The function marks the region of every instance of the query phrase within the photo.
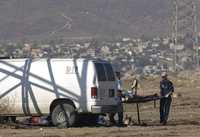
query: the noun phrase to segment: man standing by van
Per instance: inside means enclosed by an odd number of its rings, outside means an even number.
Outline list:
[[[116,72],[117,82],[116,84],[117,88],[117,97],[116,97],[118,108],[117,107],[118,111],[117,113],[118,115],[118,122],[119,126],[123,125],[123,111],[122,96],[122,82],[120,76],[120,72]],[[110,122],[114,124],[115,124],[115,122],[114,118],[115,114],[114,113],[110,113],[109,116]]]
[[[123,125],[123,109],[122,96],[122,90],[118,90],[117,93],[117,99],[118,105],[117,103],[118,107],[118,113],[117,111],[118,117],[118,125],[121,126]]]
[[[172,98],[171,96],[174,91],[174,87],[172,82],[169,79],[168,81],[167,74],[168,73],[164,72],[161,74],[162,80],[160,82],[160,94],[162,98],[160,100],[160,123],[163,123],[161,124],[166,125],[167,123],[169,113],[170,109],[170,105],[171,105]]]

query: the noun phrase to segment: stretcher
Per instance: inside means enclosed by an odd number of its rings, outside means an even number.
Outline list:
[[[134,95],[130,96],[131,95],[126,96],[128,95],[123,95],[122,100],[123,103],[128,104],[132,104],[130,103],[134,104],[135,102],[137,110],[138,124],[141,125],[140,114],[139,104],[142,103],[151,102],[149,101],[154,101],[154,108],[156,108],[156,100],[159,100],[163,97],[159,96],[157,95],[159,94],[155,94],[151,95],[143,96],[138,95]]]
[[[123,96],[123,103],[128,103],[126,104],[135,103],[143,103],[153,101],[159,100],[163,97],[158,96],[158,94],[154,94],[154,95],[141,96],[139,95],[127,96]]]

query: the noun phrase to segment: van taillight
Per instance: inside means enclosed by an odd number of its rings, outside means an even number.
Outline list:
[[[97,98],[97,87],[91,87],[91,98]]]

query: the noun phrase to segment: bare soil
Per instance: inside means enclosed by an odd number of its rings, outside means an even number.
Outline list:
[[[137,120],[136,105],[134,104],[124,105],[125,114],[131,116],[134,121],[133,126],[125,127],[115,127],[117,126],[109,127],[102,127],[104,126],[96,127],[87,126],[71,128],[60,129],[53,127],[38,127],[40,126],[32,127],[27,127],[29,128],[23,127],[10,126],[0,125],[0,137],[76,137],[74,136],[83,137],[143,137],[169,137],[167,136],[176,137],[200,137],[200,89],[198,85],[200,82],[196,81],[196,83],[191,86],[176,85],[177,83],[175,82],[175,96],[173,99],[170,116],[169,115],[169,120],[166,126],[164,126],[159,123],[159,102],[156,103],[156,108],[154,108],[153,102],[149,102],[144,104],[140,104],[140,110],[141,118],[143,125],[137,125]],[[157,79],[155,83],[151,82],[141,83],[146,86],[144,86],[140,89],[139,93],[144,94],[150,94],[155,93],[159,91],[157,87],[159,84]]]

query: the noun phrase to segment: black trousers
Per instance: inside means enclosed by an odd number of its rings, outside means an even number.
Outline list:
[[[160,101],[160,122],[167,122],[170,110],[170,108],[172,100],[171,96],[167,97],[169,98],[162,98]]]
[[[123,106],[124,105],[120,104],[118,106],[118,113],[117,111],[118,119],[118,124],[123,124]],[[115,118],[114,120],[115,113],[110,113],[109,116],[110,122],[115,123]]]

